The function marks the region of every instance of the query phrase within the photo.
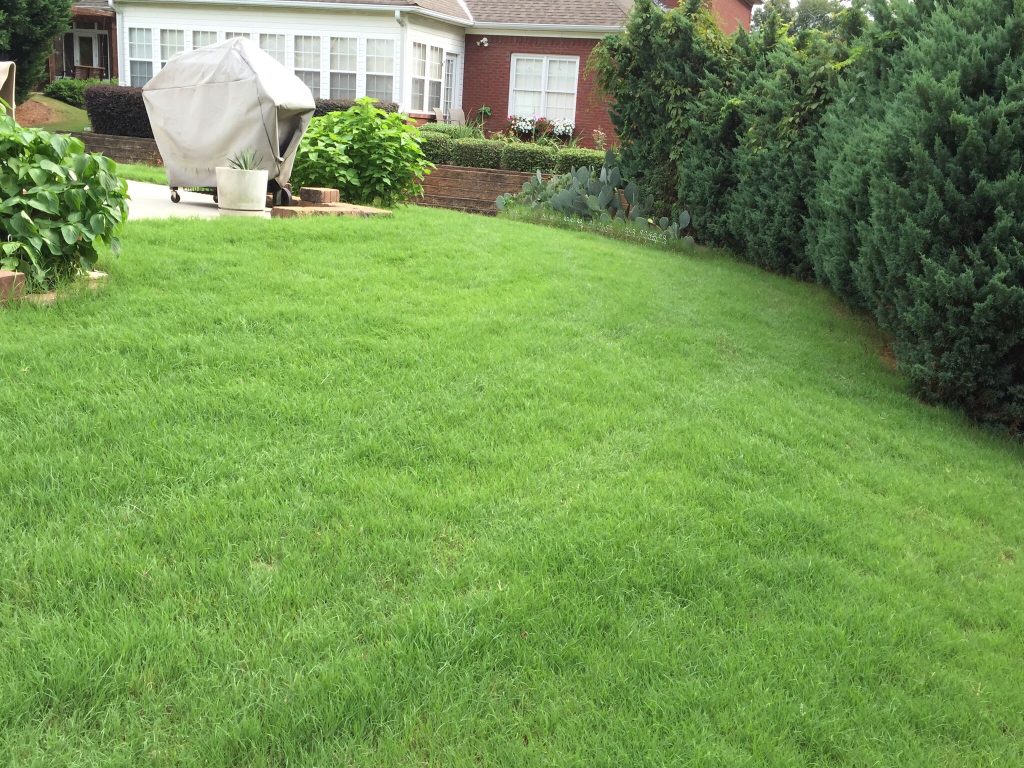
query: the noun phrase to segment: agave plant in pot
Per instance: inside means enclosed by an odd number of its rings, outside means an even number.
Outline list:
[[[216,167],[218,206],[222,210],[241,211],[263,211],[266,206],[268,171],[261,168],[263,161],[262,156],[253,149],[242,151],[228,159],[228,166]]]

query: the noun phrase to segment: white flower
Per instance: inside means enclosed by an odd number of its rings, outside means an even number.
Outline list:
[[[525,116],[512,115],[510,118],[510,122],[513,129],[516,133],[531,133],[535,130],[536,124],[536,118]]]
[[[554,136],[561,138],[571,138],[575,130],[575,126],[573,122],[565,117],[552,121],[551,126],[551,131]]]

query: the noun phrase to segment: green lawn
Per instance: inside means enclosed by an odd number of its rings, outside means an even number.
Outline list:
[[[38,93],[32,95],[30,100],[40,103],[57,113],[52,121],[43,125],[36,126],[54,132],[82,132],[91,124],[85,110]]]
[[[127,180],[144,182],[167,185],[167,176],[164,167],[159,167],[139,164],[117,163],[117,174]]]
[[[410,208],[390,220],[226,221],[131,224],[107,285],[46,308],[24,306],[0,311],[3,471],[0,482],[0,753],[17,766],[827,766],[1012,766],[1024,762],[1024,450],[915,400],[882,359],[880,338],[822,291],[709,254],[684,256],[504,221]]]

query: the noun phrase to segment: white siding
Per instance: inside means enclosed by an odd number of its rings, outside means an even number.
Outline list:
[[[454,107],[461,108],[462,100],[465,54],[465,34],[464,29],[423,17],[407,16],[408,24],[408,32],[402,57],[406,63],[402,84],[402,96],[401,103],[403,110],[409,110],[411,106],[413,72],[414,68],[413,45],[417,42],[427,46],[428,54],[431,47],[442,48],[444,55],[453,54],[458,56],[453,103]],[[411,111],[420,112],[419,107]]]

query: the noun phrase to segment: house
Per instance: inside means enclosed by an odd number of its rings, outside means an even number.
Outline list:
[[[55,40],[53,52],[48,60],[48,76],[51,81],[59,78],[98,79],[118,78],[118,67],[116,15],[111,3],[107,0],[75,0],[72,6],[72,29]]]
[[[235,36],[247,36],[301,78],[319,98],[350,99],[367,96],[398,103],[401,110],[426,121],[438,107],[446,114],[457,108],[474,117],[484,105],[492,111],[486,126],[493,130],[504,128],[510,114],[570,120],[576,127],[576,135],[587,143],[596,131],[613,132],[606,105],[585,65],[599,39],[623,28],[633,0],[109,0],[116,12],[116,69],[123,84],[143,86],[173,55]],[[726,31],[749,26],[754,0],[709,0]]]

